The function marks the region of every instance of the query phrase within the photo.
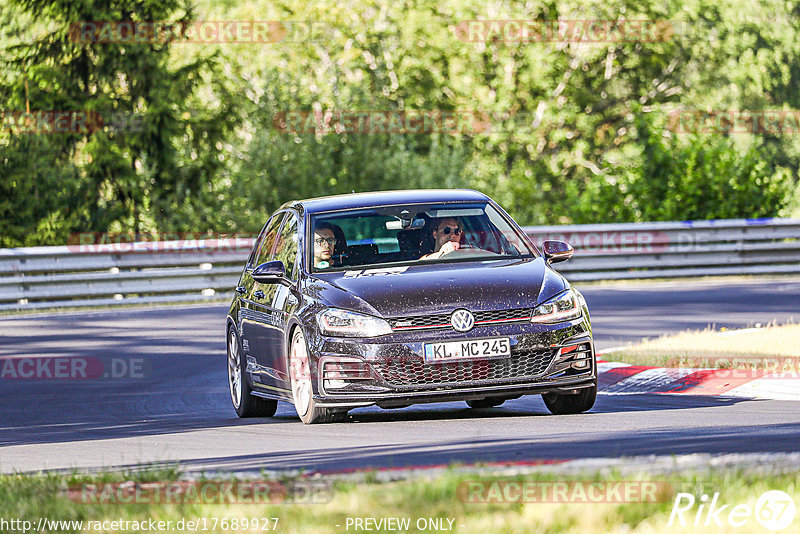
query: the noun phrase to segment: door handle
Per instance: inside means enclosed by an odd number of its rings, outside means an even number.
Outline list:
[[[265,298],[265,295],[263,291],[261,290],[257,290],[253,293],[253,297],[257,299],[261,299]]]
[[[246,288],[242,286],[239,286],[235,288],[235,292],[241,295],[246,293]]]

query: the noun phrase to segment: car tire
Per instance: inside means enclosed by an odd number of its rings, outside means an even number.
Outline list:
[[[486,397],[488,398],[481,399],[467,400],[466,402],[469,407],[475,409],[482,409],[496,407],[501,405],[508,399],[501,397]]]
[[[346,417],[348,411],[329,408],[318,407],[313,398],[313,390],[307,346],[304,336],[300,328],[295,328],[289,350],[289,371],[292,396],[294,405],[298,415],[304,424],[329,423],[343,421]]]
[[[585,412],[592,408],[596,400],[597,388],[596,382],[592,387],[583,389],[575,394],[546,393],[542,395],[545,405],[552,414],[559,415],[575,414]]]
[[[235,328],[231,325],[228,331],[227,356],[228,380],[232,403],[237,414],[240,418],[255,417],[270,417],[274,415],[277,409],[277,401],[263,398],[252,395],[252,390],[246,377],[242,363],[242,350],[239,336]]]

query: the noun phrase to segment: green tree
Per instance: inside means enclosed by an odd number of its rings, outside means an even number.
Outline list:
[[[696,109],[800,110],[800,14],[794,2],[750,0],[725,5],[706,0],[577,0],[532,2],[516,0],[359,0],[291,2],[285,0],[199,1],[198,17],[207,20],[278,20],[314,24],[318,31],[288,35],[285,41],[265,45],[245,43],[203,46],[201,57],[181,43],[139,44],[78,43],[69,39],[68,24],[83,20],[191,20],[195,12],[176,0],[155,1],[14,0],[0,18],[0,55],[9,67],[0,72],[0,106],[8,110],[85,109],[104,114],[117,112],[142,116],[141,132],[105,130],[90,135],[58,136],[36,140],[0,133],[0,165],[13,182],[5,183],[1,234],[8,243],[52,241],[69,230],[253,231],[269,211],[287,199],[356,191],[421,187],[474,187],[493,196],[524,224],[545,224],[778,215],[786,204],[786,189],[796,185],[800,158],[800,136],[783,134],[682,134],[669,130],[666,115]],[[492,129],[461,134],[285,134],[272,125],[276,112],[327,110],[473,110],[491,114]],[[477,19],[663,21],[655,40],[514,42],[498,38],[478,43],[464,41],[456,32],[459,22]],[[58,193],[27,207],[25,199],[41,193],[43,186]],[[42,36],[27,37],[29,28],[48,30]]]
[[[55,135],[36,146],[51,145],[58,165],[68,170],[54,174],[74,176],[67,185],[65,206],[49,206],[48,219],[58,218],[77,198],[81,205],[72,211],[71,219],[60,223],[71,231],[103,231],[202,230],[216,226],[212,204],[218,197],[216,176],[225,163],[220,147],[234,123],[233,100],[215,73],[215,57],[189,58],[175,65],[170,53],[173,42],[112,43],[83,39],[71,31],[71,25],[86,21],[190,21],[194,14],[187,3],[171,0],[85,2],[76,0],[10,0],[21,20],[29,20],[43,32],[39,36],[7,47],[4,53],[14,76],[3,80],[3,107],[7,110],[59,110],[97,113],[106,125],[97,131]],[[40,162],[29,163],[14,168],[17,184],[29,184],[38,180],[33,170]],[[200,101],[196,95],[201,86],[218,100],[216,107]],[[7,147],[18,147],[25,142],[13,139]],[[34,219],[21,226],[36,227],[40,220]]]
[[[649,221],[734,218],[741,217],[763,217],[776,215],[776,208],[786,203],[791,179],[784,169],[776,169],[764,160],[762,151],[755,146],[742,153],[730,138],[719,136],[694,136],[684,140],[674,135],[667,137],[643,124],[640,129],[644,137],[644,159],[642,167],[634,170],[629,178],[626,190],[621,194],[635,211],[635,219]]]
[[[270,15],[282,19],[318,22],[332,30],[307,42],[260,49],[257,62],[246,56],[240,67],[259,115],[275,111],[416,109],[479,110],[508,118],[495,120],[491,131],[442,140],[440,136],[419,136],[412,141],[354,140],[342,134],[325,143],[307,135],[279,145],[303,155],[300,163],[291,155],[281,155],[294,163],[276,171],[262,160],[275,148],[269,125],[251,126],[252,138],[243,154],[243,180],[275,197],[269,206],[308,190],[318,194],[355,190],[399,188],[417,181],[393,179],[396,173],[376,171],[391,161],[382,151],[412,144],[417,155],[452,150],[448,159],[460,161],[441,181],[480,189],[495,197],[525,224],[642,220],[646,212],[627,191],[635,184],[653,184],[666,175],[657,173],[633,180],[652,169],[646,161],[652,148],[650,131],[638,131],[640,125],[678,109],[767,109],[794,104],[800,67],[796,26],[800,17],[778,1],[759,2],[743,16],[738,6],[719,6],[707,0],[686,2],[626,1],[526,2],[503,0],[488,3],[471,0],[395,2],[376,0],[354,2],[345,0],[334,6],[324,2],[270,4]],[[508,42],[498,38],[486,43],[464,42],[453,29],[461,21],[482,19],[566,20],[662,20],[654,40],[624,40],[616,42]],[[792,137],[740,135],[730,142],[711,135],[674,139],[675,147],[693,143],[696,154],[705,154],[705,145],[723,147],[726,155],[743,163],[754,158],[762,162],[750,172],[735,171],[737,178],[757,187],[777,176],[794,176],[800,160],[797,143]],[[770,192],[770,204],[759,204],[758,213],[778,214],[785,202]],[[702,173],[717,173],[712,164],[696,167],[694,180],[723,186]],[[321,175],[314,188],[295,188],[316,172]],[[770,14],[758,24],[751,22],[755,6]],[[327,159],[328,145],[334,153],[357,155],[357,159]],[[739,203],[731,216],[749,216],[748,205]],[[676,218],[711,217],[689,209]],[[240,8],[249,13],[261,1]],[[344,150],[359,145],[363,152]],[[661,133],[670,133],[661,120]],[[236,58],[241,50],[226,55]],[[724,189],[713,194],[727,196]]]

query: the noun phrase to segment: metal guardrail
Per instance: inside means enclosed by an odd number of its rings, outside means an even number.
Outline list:
[[[575,254],[570,261],[555,266],[572,281],[665,278],[752,274],[800,274],[800,219],[772,219],[741,219],[698,221],[526,227],[526,231],[538,246],[544,239],[557,239],[569,242],[575,247]]]
[[[250,238],[220,239],[0,249],[0,310],[211,300],[220,292],[226,294],[234,287],[253,242]],[[526,231],[538,246],[545,238],[569,241],[575,248],[575,256],[569,261],[555,266],[573,281],[663,278],[750,274],[800,274],[800,219],[740,219],[731,220],[526,227]]]
[[[227,294],[235,285],[253,244],[253,238],[234,238],[230,239],[189,239],[182,241],[169,241],[128,243],[80,244],[64,246],[0,249],[0,310],[109,305],[137,303],[182,302],[213,300],[218,291]]]

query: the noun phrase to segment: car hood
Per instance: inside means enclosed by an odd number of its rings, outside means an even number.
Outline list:
[[[447,313],[460,306],[475,311],[532,307],[568,288],[565,280],[546,265],[542,258],[450,263],[364,269],[315,274],[312,278],[317,294],[327,305],[388,317],[425,314]]]

